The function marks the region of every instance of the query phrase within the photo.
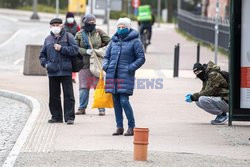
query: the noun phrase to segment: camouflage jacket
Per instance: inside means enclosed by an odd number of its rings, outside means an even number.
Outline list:
[[[110,37],[103,31],[99,29],[96,29],[96,30],[90,33],[85,33],[89,36],[94,49],[98,49],[107,46],[110,40]],[[75,39],[77,44],[79,47],[79,53],[83,56],[83,60],[84,64],[83,69],[89,69],[90,65],[90,55],[86,54],[86,50],[91,48],[89,48],[87,47],[83,37],[82,32],[85,30],[81,29],[80,31],[76,33]]]
[[[205,72],[206,79],[203,83],[203,85],[201,91],[192,95],[192,100],[194,101],[198,101],[199,97],[202,96],[210,96],[221,97],[226,101],[228,102],[229,100],[229,86],[226,80],[222,75],[220,72],[220,67],[214,64],[213,62],[209,61],[208,64],[207,68]]]

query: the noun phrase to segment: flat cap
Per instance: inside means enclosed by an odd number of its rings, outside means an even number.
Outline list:
[[[62,19],[58,18],[54,18],[50,21],[50,25],[54,24],[55,23],[62,24]]]

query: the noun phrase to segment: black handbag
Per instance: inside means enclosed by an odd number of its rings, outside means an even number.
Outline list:
[[[72,72],[78,72],[82,69],[83,65],[83,57],[79,52],[77,55],[71,58],[72,68]]]
[[[79,52],[76,56],[72,57],[71,56],[72,71],[73,72],[78,72],[82,69],[83,65],[83,57]],[[69,36],[68,38],[68,33],[66,34],[68,46],[69,44],[70,46],[69,42],[69,38],[68,40]]]

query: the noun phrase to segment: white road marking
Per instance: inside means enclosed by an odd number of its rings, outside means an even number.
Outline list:
[[[14,18],[4,15],[3,16],[1,12],[0,14],[0,18],[10,21],[15,22],[19,21],[15,18]]]
[[[21,29],[20,29],[14,33],[9,39],[4,42],[5,43],[0,44],[0,48],[4,47],[6,45],[14,39],[21,33]]]

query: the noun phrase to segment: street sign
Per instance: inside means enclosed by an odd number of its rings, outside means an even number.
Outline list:
[[[219,10],[220,4],[219,0],[217,0],[216,3],[216,12],[220,11]]]
[[[249,16],[250,2],[249,0],[243,0],[242,5],[242,15],[241,38],[241,82],[241,96],[240,107],[243,108],[250,108],[250,50],[249,46],[250,40],[250,35],[249,31],[250,23]]]
[[[231,7],[230,12],[231,17],[230,24],[230,63],[230,100],[229,107],[230,105],[229,120],[229,125],[231,125],[233,121],[250,121],[250,48],[249,50],[250,34],[249,30],[250,22],[249,18],[250,12],[250,0],[232,0],[230,6]]]
[[[86,0],[69,0],[68,3],[68,10],[69,12],[78,13],[85,13],[86,9]]]
[[[134,8],[138,8],[140,5],[140,0],[132,0],[132,7]]]
[[[110,10],[113,11],[121,11],[122,9],[122,0],[110,0]],[[97,9],[102,9],[106,10],[107,8],[108,1],[106,0],[96,0],[95,7]]]

